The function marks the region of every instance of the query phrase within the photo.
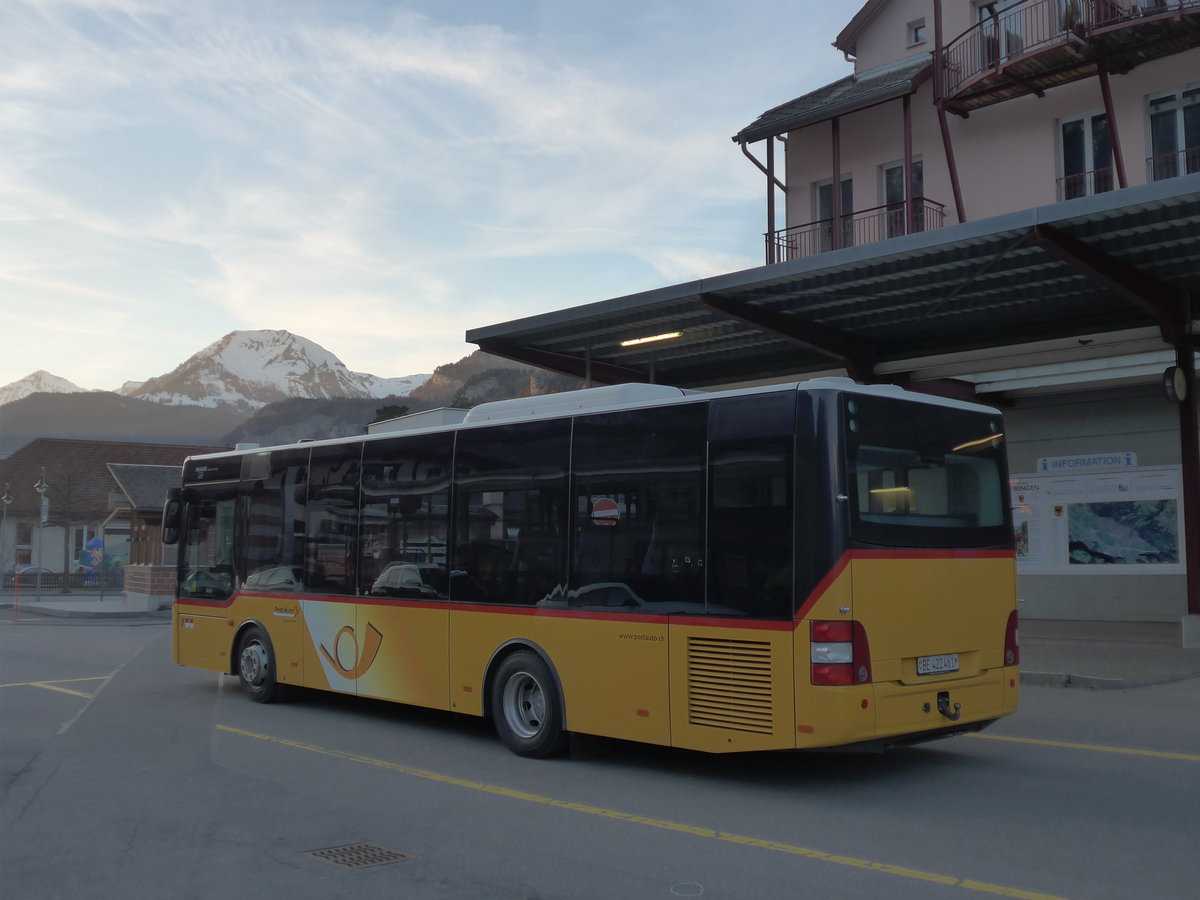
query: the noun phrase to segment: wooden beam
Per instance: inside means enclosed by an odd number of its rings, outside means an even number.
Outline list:
[[[525,347],[498,340],[482,340],[475,342],[480,349],[488,353],[562,374],[580,378],[593,383],[607,385],[647,381],[647,373],[638,370],[601,362],[585,357],[578,357]]]
[[[862,383],[873,383],[876,379],[874,368],[876,360],[876,344],[868,338],[796,316],[752,305],[717,294],[704,294],[699,298],[708,309],[748,324],[831,358],[844,365],[851,377]]]
[[[1066,263],[1095,283],[1147,313],[1159,327],[1164,341],[1174,347],[1191,341],[1185,330],[1186,320],[1186,293],[1156,276],[1144,272],[1094,248],[1076,238],[1051,226],[1039,225],[1033,229],[1035,239],[1042,249]]]

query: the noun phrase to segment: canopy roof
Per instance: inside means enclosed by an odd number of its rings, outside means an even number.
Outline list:
[[[932,359],[974,354],[1000,361],[1020,347],[1050,341],[1109,335],[1150,335],[1155,344],[1200,346],[1187,309],[1188,296],[1200,297],[1200,173],[780,263],[469,330],[465,339],[491,353],[605,384],[649,380],[688,388],[792,376],[844,367],[861,381],[877,380],[881,371],[900,381]],[[677,332],[679,337],[623,346],[622,342]]]

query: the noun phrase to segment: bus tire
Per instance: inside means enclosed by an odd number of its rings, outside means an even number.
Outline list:
[[[262,703],[277,702],[282,696],[283,689],[276,679],[276,660],[269,637],[261,627],[252,625],[244,631],[237,645],[237,673],[242,691],[252,700]]]
[[[548,666],[540,656],[530,650],[519,650],[506,657],[499,665],[492,678],[490,697],[493,722],[501,741],[517,755],[532,758],[544,758],[561,754],[567,747],[567,733],[563,730],[564,716],[558,685]]]

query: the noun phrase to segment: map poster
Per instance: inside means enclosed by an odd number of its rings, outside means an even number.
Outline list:
[[[1119,470],[1069,475],[1036,473],[1012,476],[1010,481],[1018,571],[1028,574],[1090,573],[1099,572],[1154,574],[1177,574],[1183,572],[1182,546],[1181,473],[1178,467],[1132,467]]]
[[[1068,550],[1070,565],[1150,564],[1179,563],[1179,526],[1178,501],[1174,499],[1157,500],[1104,502],[1072,504],[1068,508]]]

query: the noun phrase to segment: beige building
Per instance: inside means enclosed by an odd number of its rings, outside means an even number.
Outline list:
[[[1187,0],[1147,4],[1053,0],[984,3],[925,0],[871,0],[833,41],[855,64],[854,74],[768,111],[734,139],[771,159],[772,191],[784,197],[784,222],[770,221],[769,262],[897,236],[907,230],[936,228],[1200,171],[1200,44],[1196,37],[1200,2]],[[773,147],[759,143],[773,136],[785,147],[786,164],[776,172]],[[830,229],[835,204],[843,227]],[[842,191],[831,191],[835,167]],[[913,179],[904,178],[907,157]]]

